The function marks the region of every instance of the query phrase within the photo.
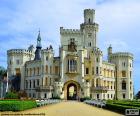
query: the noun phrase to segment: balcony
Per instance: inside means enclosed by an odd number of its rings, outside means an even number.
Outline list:
[[[74,77],[78,75],[78,72],[76,71],[66,71],[68,72],[64,73],[70,77]]]
[[[52,91],[53,89],[53,87],[51,86],[41,86],[43,85],[37,87],[34,89],[38,92],[48,91]]]
[[[106,92],[110,89],[106,86],[100,86],[96,87],[92,87],[92,91],[99,92],[107,93]]]

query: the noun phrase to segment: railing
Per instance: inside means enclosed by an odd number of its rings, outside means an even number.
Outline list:
[[[96,107],[101,107],[101,108],[106,106],[106,101],[94,100],[85,100],[84,103],[91,105],[98,106]]]
[[[96,87],[92,87],[92,90],[95,91],[105,91],[109,90],[108,86],[98,86]]]
[[[41,91],[46,90],[50,91],[54,89],[53,88],[52,86],[39,86],[35,88],[37,92],[38,91]]]

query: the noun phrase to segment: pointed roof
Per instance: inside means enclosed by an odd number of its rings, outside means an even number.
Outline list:
[[[41,40],[40,29],[38,34],[37,41],[37,46],[35,46],[41,48],[42,47],[41,44]]]

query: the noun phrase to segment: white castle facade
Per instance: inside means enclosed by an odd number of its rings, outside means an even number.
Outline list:
[[[20,80],[20,90],[25,90],[28,96],[32,98],[39,98],[46,99],[54,97],[59,97],[65,99],[74,99],[79,98],[90,97],[94,99],[133,99],[133,80],[132,76],[133,72],[132,73],[133,67],[133,54],[126,52],[121,52],[113,53],[111,45],[108,48],[108,61],[103,61],[103,53],[97,45],[97,34],[99,25],[94,21],[95,15],[95,10],[91,9],[84,9],[84,23],[80,24],[80,29],[65,29],[62,27],[60,27],[61,42],[61,46],[59,50],[59,56],[54,58],[54,52],[52,46],[51,46],[46,49],[42,49],[41,44],[41,40],[40,31],[38,35],[36,49],[35,51],[33,46],[31,46],[27,49],[12,49],[7,51],[8,73],[9,77],[13,75],[21,75]]]

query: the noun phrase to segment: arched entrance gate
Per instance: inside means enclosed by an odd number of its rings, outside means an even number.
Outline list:
[[[65,83],[64,86],[64,98],[68,100],[75,100],[79,98],[80,98],[80,84],[77,82],[73,81],[69,81]]]

